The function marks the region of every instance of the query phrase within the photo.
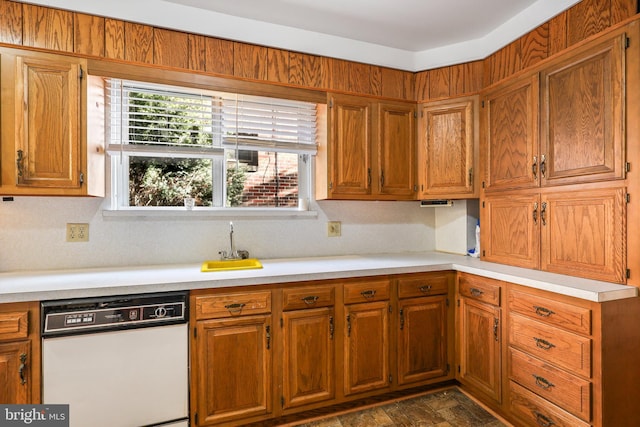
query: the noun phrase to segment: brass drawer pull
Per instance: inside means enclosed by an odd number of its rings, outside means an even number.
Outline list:
[[[551,420],[551,419],[540,413],[536,411],[533,411],[534,416],[535,415],[537,423],[542,427],[551,427],[557,424]]]
[[[429,293],[431,290],[432,286],[430,285],[424,285],[426,286],[421,286],[419,287],[419,291],[423,293]]]
[[[245,305],[244,303],[235,303],[231,304],[225,305],[225,308],[231,313],[237,313],[241,312]]]
[[[532,374],[532,375],[535,379],[536,385],[546,390],[550,389],[550,388],[555,386],[555,385],[543,377]]]
[[[26,364],[27,358],[27,354],[23,352],[20,356],[19,375],[21,384],[23,385],[26,384],[26,380],[25,371],[27,366]]]
[[[538,164],[537,166],[538,161],[537,160],[537,156],[534,156],[533,159],[532,168],[532,172],[534,180],[536,180],[538,179],[537,174]]]
[[[544,350],[548,350],[555,347],[555,345],[543,339],[535,337],[532,338],[536,341],[536,346]]]
[[[536,314],[542,317],[548,317],[554,314],[555,314],[555,312],[551,310],[544,307],[536,306],[534,304],[533,308],[535,309]]]
[[[361,294],[364,298],[369,299],[374,297],[376,293],[376,290],[364,290],[366,291],[362,291]]]
[[[316,296],[310,295],[312,296],[306,296],[300,299],[305,302],[304,303],[308,305],[312,305],[316,303],[319,298],[320,297]]]
[[[470,291],[471,295],[477,297],[482,296],[484,292],[482,290],[475,288],[471,288]]]

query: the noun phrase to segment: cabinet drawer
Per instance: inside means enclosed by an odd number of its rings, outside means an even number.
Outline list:
[[[487,303],[498,306],[500,305],[500,293],[501,289],[499,284],[490,279],[464,274],[459,275],[459,291],[460,295],[466,297],[478,300]]]
[[[249,315],[269,313],[271,310],[271,291],[263,291],[261,292],[255,292],[213,295],[196,297],[196,317],[198,320],[202,319],[232,317],[244,315]]]
[[[288,289],[283,289],[283,310],[292,310],[309,308],[313,308],[333,306],[335,302],[335,287],[317,286],[310,286],[306,287],[299,287]]]
[[[28,311],[16,311],[14,312],[6,312],[0,313],[0,341],[23,339],[28,337]]]
[[[584,377],[590,377],[591,371],[591,339],[587,338],[538,322],[529,319],[521,315],[510,314],[508,327],[510,344],[544,360]]]
[[[587,308],[576,306],[546,298],[517,291],[510,291],[508,297],[508,305],[509,309],[542,322],[587,335],[591,334],[591,310]]]
[[[538,359],[514,349],[510,348],[509,353],[510,379],[525,387],[531,391],[548,400],[586,421],[590,420],[591,387],[590,382],[570,374],[563,370],[554,367]]]
[[[390,285],[388,280],[372,280],[372,281],[344,284],[344,303],[347,304],[376,301],[388,300],[390,297]]]
[[[406,277],[398,279],[398,298],[409,298],[425,296],[447,294],[449,287],[449,280],[452,274],[427,274],[416,276]]]
[[[509,412],[526,422],[528,425],[537,426],[570,427],[589,427],[589,424],[573,416],[567,412],[520,386],[512,381],[509,382]]]

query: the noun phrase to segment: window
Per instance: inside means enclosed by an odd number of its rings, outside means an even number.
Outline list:
[[[156,208],[183,208],[185,198],[194,198],[196,208],[222,209],[227,208],[297,208],[299,198],[309,198],[310,188],[311,160],[316,151],[317,106],[313,103],[184,88],[113,79],[108,79],[106,83],[108,150],[111,160],[111,204],[113,209]]]

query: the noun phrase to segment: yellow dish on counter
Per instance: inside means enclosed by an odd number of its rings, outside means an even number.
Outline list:
[[[202,272],[227,271],[231,270],[254,269],[258,269],[263,268],[262,264],[258,259],[252,258],[248,258],[246,259],[213,260],[203,262],[201,269]]]

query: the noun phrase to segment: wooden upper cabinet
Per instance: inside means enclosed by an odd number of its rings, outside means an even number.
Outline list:
[[[538,120],[539,86],[538,74],[523,77],[506,85],[499,85],[486,94],[483,99],[483,111],[484,137],[483,141],[484,167],[484,177],[483,186],[487,192],[512,188],[530,188],[539,186],[538,173]]]
[[[329,191],[332,198],[363,196],[371,194],[372,175],[371,130],[371,125],[373,117],[373,103],[369,99],[343,95],[334,95],[330,97],[329,130],[329,171]]]
[[[69,188],[81,188],[81,149],[80,144],[81,126],[81,64],[73,59],[54,61],[18,56],[16,64],[16,168],[17,186]]]
[[[482,202],[481,215],[481,248],[482,260],[501,263],[527,268],[536,269],[540,267],[540,228],[541,206],[538,193],[532,194],[510,194],[506,195],[498,194],[486,196]]]
[[[541,205],[545,210],[545,215],[540,218],[542,235],[542,269],[553,272],[611,282],[626,283],[626,193],[623,187],[615,187],[592,190],[578,191],[554,191],[542,194]]]
[[[391,102],[376,102],[368,98],[345,95],[331,94],[329,98],[328,131],[326,154],[319,153],[316,170],[318,174],[316,194],[317,199],[405,200],[414,198],[416,185],[415,170],[415,107],[413,103]]]
[[[419,197],[423,199],[433,197],[468,197],[476,194],[475,177],[477,173],[476,163],[478,148],[477,140],[478,136],[478,96],[473,96],[425,104],[420,107],[419,128],[418,164],[419,172]]]
[[[377,193],[381,195],[389,195],[398,198],[406,198],[411,199],[415,193],[415,166],[416,162],[415,135],[415,105],[404,103],[386,103],[378,103],[378,162]]]
[[[595,45],[589,45],[568,55],[548,66],[541,73],[542,106],[541,111],[541,153],[545,158],[541,165],[542,185],[549,185],[624,178],[625,171],[624,94],[625,71],[624,64],[626,34],[619,34]]]

